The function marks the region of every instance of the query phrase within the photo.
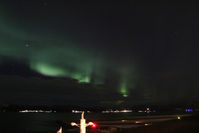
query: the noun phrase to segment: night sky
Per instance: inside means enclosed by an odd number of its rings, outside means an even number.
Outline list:
[[[118,105],[129,104],[166,103],[191,102],[199,100],[199,17],[199,5],[196,3],[142,3],[134,2],[128,3],[122,2],[108,3],[89,3],[83,2],[79,3],[50,0],[16,0],[18,1],[5,0],[0,2],[0,104],[59,105],[73,104],[94,105]]]

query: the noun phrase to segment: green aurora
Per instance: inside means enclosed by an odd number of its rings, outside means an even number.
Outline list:
[[[171,103],[181,101],[185,101],[198,100],[199,87],[198,80],[198,49],[197,44],[198,40],[197,33],[198,18],[197,6],[186,4],[169,6],[164,4],[157,6],[153,4],[124,4],[116,3],[112,5],[106,4],[81,4],[50,1],[21,0],[9,2],[1,0],[0,9],[0,55],[1,79],[7,88],[1,87],[0,97],[0,101],[11,98],[28,102],[22,98],[32,98],[30,102],[48,100],[56,101],[64,103],[71,100],[78,103],[74,97],[84,98],[86,102],[100,102],[108,105],[117,104],[134,103],[167,102]],[[44,78],[45,76],[52,78]],[[39,100],[35,99],[36,96]]]
[[[106,69],[111,68],[111,67],[116,68],[115,72],[119,74],[119,75],[123,73],[120,69],[123,66],[121,65],[111,63],[114,62],[100,54],[104,51],[95,52],[97,51],[86,47],[86,49],[82,43],[80,46],[79,42],[73,41],[70,39],[65,39],[58,36],[47,30],[43,29],[39,30],[40,33],[45,33],[49,32],[49,34],[42,34],[44,35],[37,34],[37,30],[32,30],[32,27],[42,27],[36,23],[30,26],[28,24],[30,20],[23,20],[26,22],[25,27],[27,28],[22,28],[22,24],[16,20],[13,16],[2,14],[2,12],[6,12],[5,10],[1,12],[1,18],[0,27],[1,31],[0,34],[4,37],[0,41],[0,55],[6,56],[18,59],[26,60],[32,70],[44,75],[48,76],[59,77],[66,77],[77,80],[80,84],[81,83],[104,84],[106,77]],[[123,81],[119,81],[118,84],[120,92],[124,97],[128,97],[128,92],[127,83]],[[49,36],[53,37],[53,39],[49,40]],[[133,73],[129,68],[128,72]],[[119,78],[118,76],[114,78]]]

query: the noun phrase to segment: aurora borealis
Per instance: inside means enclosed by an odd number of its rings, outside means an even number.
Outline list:
[[[48,0],[31,1],[20,0],[17,2],[1,2],[0,7],[0,68],[1,80],[5,82],[5,87],[1,87],[1,93],[13,98],[9,99],[2,96],[0,100],[11,103],[15,101],[22,103],[28,101],[34,104],[40,104],[43,96],[47,98],[43,100],[45,104],[71,103],[79,103],[106,104],[123,104],[167,102],[175,101],[174,102],[194,100],[198,99],[197,93],[199,85],[197,81],[199,73],[197,59],[199,55],[197,51],[198,47],[195,45],[198,41],[197,37],[198,29],[196,16],[198,16],[197,7],[189,3],[184,5],[167,4],[117,3],[112,4],[106,3],[90,3],[86,4],[80,3],[57,2]],[[84,97],[86,101],[81,101],[73,97]],[[9,84],[10,81],[17,84],[15,88]],[[53,78],[51,79],[42,78],[42,76]]]

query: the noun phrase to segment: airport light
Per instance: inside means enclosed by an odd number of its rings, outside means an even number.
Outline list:
[[[86,133],[86,127],[88,126],[92,126],[94,129],[96,126],[96,124],[92,122],[86,123],[86,119],[84,119],[84,112],[82,112],[80,122],[80,124],[74,123],[76,122],[71,122],[71,126],[76,126],[80,128],[80,133]]]
[[[91,127],[93,128],[96,128],[96,124],[94,123],[93,122]]]

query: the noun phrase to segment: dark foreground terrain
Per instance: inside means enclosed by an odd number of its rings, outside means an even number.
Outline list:
[[[150,126],[141,127],[128,129],[123,130],[118,133],[198,133],[199,131],[199,114],[189,117],[183,118],[180,120],[174,120],[165,122],[155,123],[154,123]]]

